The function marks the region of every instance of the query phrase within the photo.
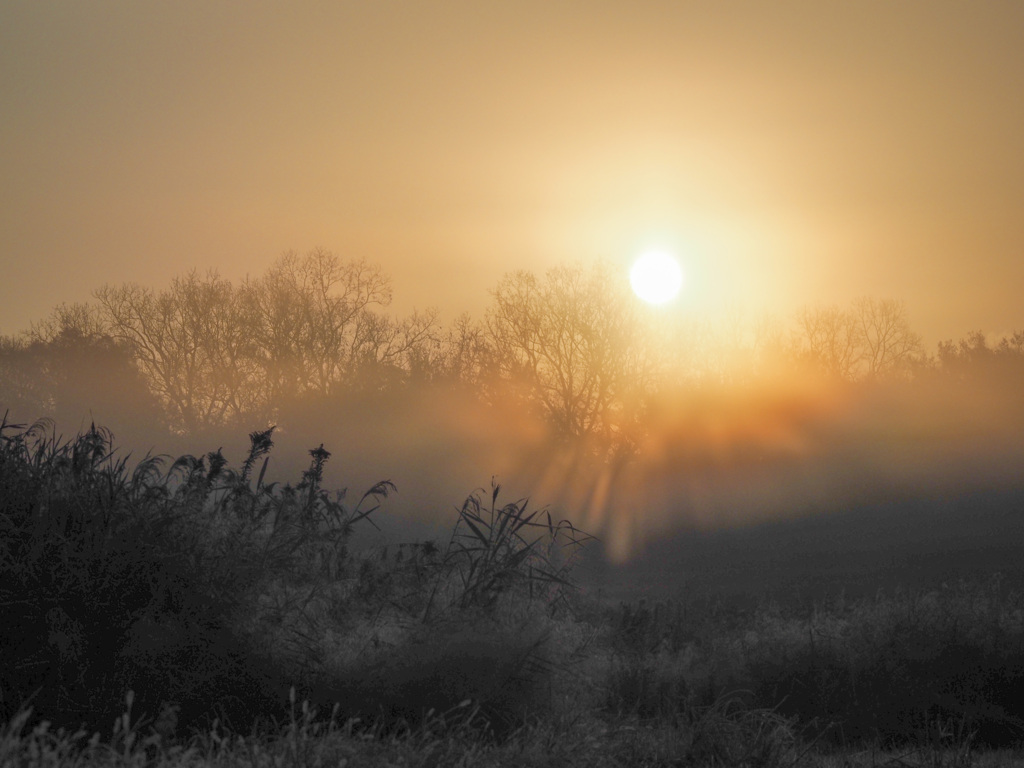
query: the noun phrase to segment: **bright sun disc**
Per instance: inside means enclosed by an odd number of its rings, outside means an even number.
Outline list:
[[[647,302],[654,304],[662,304],[674,298],[681,288],[683,277],[679,263],[669,254],[662,251],[651,251],[640,256],[634,263],[630,272],[631,286],[638,297]]]

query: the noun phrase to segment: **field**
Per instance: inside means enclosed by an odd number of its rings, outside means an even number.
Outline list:
[[[379,482],[358,499],[320,487],[328,452],[311,450],[309,467],[293,485],[265,482],[274,433],[252,433],[249,457],[234,469],[217,453],[127,464],[100,428],[61,443],[42,424],[29,427],[0,424],[0,607],[1,765],[700,766],[1012,765],[1024,736],[1024,595],[1020,590],[1021,499],[1013,489],[940,500],[905,499],[830,515],[716,532],[688,531],[662,541],[631,566],[603,566],[598,540],[493,486],[468,496],[448,538],[356,550],[352,533],[373,524],[393,486]]]

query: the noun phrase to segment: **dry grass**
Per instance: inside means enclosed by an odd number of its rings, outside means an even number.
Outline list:
[[[372,524],[371,516],[393,487],[381,482],[353,506],[319,487],[327,451],[312,450],[310,467],[295,486],[264,484],[272,431],[252,433],[250,454],[235,472],[218,452],[166,463],[149,457],[133,468],[115,458],[109,435],[98,428],[67,442],[56,440],[42,424],[26,429],[1,422],[0,427],[0,604],[9,620],[0,627],[2,644],[0,765],[423,765],[609,766],[986,765],[994,753],[977,748],[1019,743],[1024,654],[1024,600],[991,584],[817,606],[809,615],[787,614],[770,605],[740,617],[678,604],[602,606],[584,601],[571,582],[572,555],[588,537],[522,500],[501,505],[498,486],[469,496],[447,543],[423,542],[358,553],[346,549],[353,525]]]

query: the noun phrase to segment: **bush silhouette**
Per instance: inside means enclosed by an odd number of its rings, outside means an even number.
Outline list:
[[[0,523],[4,534],[0,551],[0,600],[6,619],[0,627],[0,645],[7,649],[0,673],[0,717],[10,719],[23,705],[32,706],[35,720],[47,719],[56,726],[108,732],[132,689],[136,717],[155,718],[173,701],[181,727],[202,727],[216,718],[241,730],[286,712],[288,683],[266,649],[258,652],[236,618],[265,582],[304,563],[310,568],[324,568],[324,554],[341,551],[351,524],[373,511],[350,512],[318,486],[327,451],[313,450],[313,463],[297,487],[264,485],[262,471],[253,491],[249,487],[252,466],[271,448],[270,431],[252,434],[252,449],[240,473],[231,472],[219,452],[200,458],[182,457],[163,475],[161,459],[146,457],[130,472],[125,458],[114,458],[111,433],[95,427],[65,443],[51,434],[45,421],[26,428],[5,421],[0,422]],[[365,497],[375,498],[391,488],[383,483]]]

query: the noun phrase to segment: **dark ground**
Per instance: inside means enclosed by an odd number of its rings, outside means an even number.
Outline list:
[[[597,563],[599,547],[594,547],[576,574],[580,582],[613,601],[645,598],[649,600],[716,600],[750,606],[770,599],[783,604],[809,604],[828,596],[869,597],[881,590],[937,588],[960,579],[986,579],[1001,573],[1003,587],[1024,589],[1024,488],[961,492],[954,496],[906,498],[865,505],[845,511],[801,515],[790,519],[720,530],[678,530],[649,544],[642,554],[623,566]]]

